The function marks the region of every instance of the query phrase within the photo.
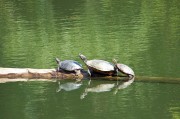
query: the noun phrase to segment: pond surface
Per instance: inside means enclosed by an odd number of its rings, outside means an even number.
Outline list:
[[[179,84],[155,83],[151,83],[135,82],[127,88],[122,90],[118,90],[115,95],[116,87],[115,87],[108,91],[104,92],[99,91],[95,92],[88,90],[89,91],[85,97],[81,98],[82,94],[88,89],[92,88],[97,89],[98,85],[112,84],[117,83],[112,81],[91,81],[91,85],[88,85],[88,80],[84,80],[79,88],[72,90],[66,90],[62,89],[61,91],[57,92],[59,87],[58,83],[52,82],[24,82],[10,83],[0,84],[0,108],[1,112],[0,119],[18,119],[22,118],[27,119],[72,119],[85,119],[83,118],[92,119],[101,119],[103,118],[108,119],[110,118],[117,119],[121,118],[126,119],[179,119],[180,115],[180,103],[179,99],[180,91]],[[61,86],[65,86],[65,84],[70,83],[74,83],[74,81],[61,81]]]
[[[83,54],[89,59],[102,59],[111,62],[114,57],[120,62],[126,64],[132,68],[137,76],[176,78],[180,78],[180,65],[179,61],[180,57],[179,53],[180,51],[180,5],[178,0],[154,0],[150,1],[136,0],[115,0],[111,1],[107,0],[61,0],[57,1],[53,0],[48,0],[44,1],[40,0],[33,1],[21,0],[0,0],[0,67],[37,68],[56,68],[55,56],[62,60],[69,59],[76,60],[83,64],[83,68],[87,69],[78,56],[79,52]],[[117,81],[98,81],[94,80],[88,85],[89,79],[83,81],[80,85],[73,90],[67,91],[64,89],[58,90],[59,84],[56,82],[24,82],[6,83],[0,84],[0,119],[18,119],[22,118],[29,119],[37,119],[41,118],[46,119],[67,119],[74,118],[81,119],[87,118],[103,119],[101,118],[111,119],[117,119],[121,118],[128,119],[180,119],[180,88],[179,83],[160,83],[134,82],[129,86],[124,89],[117,91]],[[110,88],[105,91],[99,92],[93,92],[100,84],[109,84]],[[69,82],[65,81],[61,81],[60,86]],[[70,86],[75,85],[72,80]]]

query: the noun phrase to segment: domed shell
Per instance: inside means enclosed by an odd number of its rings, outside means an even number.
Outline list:
[[[89,60],[85,63],[89,66],[92,67],[101,71],[114,71],[114,65],[109,62],[102,60],[98,60],[94,59],[96,60]]]
[[[133,70],[128,66],[124,64],[116,64],[117,67],[119,71],[125,74],[132,75],[134,76],[135,75]]]
[[[72,60],[67,60],[60,62],[60,68],[68,71],[72,71],[80,69],[82,69],[82,65],[76,61]]]

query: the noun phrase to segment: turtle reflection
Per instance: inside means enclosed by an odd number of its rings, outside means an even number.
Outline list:
[[[124,89],[131,85],[134,81],[134,78],[136,77],[129,77],[131,78],[127,78],[129,79],[119,84],[119,82],[117,82],[117,84],[116,88],[114,92],[114,94],[117,94],[118,90]]]
[[[100,84],[90,88],[89,86],[89,88],[85,88],[85,91],[83,93],[80,97],[80,99],[84,99],[86,97],[84,96],[88,96],[86,95],[90,92],[98,93],[110,91],[115,87],[115,83],[108,83],[104,84]],[[90,85],[91,79],[88,84]]]
[[[75,90],[81,87],[82,86],[82,82],[76,82],[78,81],[73,82],[69,82],[61,84],[59,80],[58,84],[59,84],[58,90],[57,88],[56,92],[60,92],[62,90],[66,91],[70,91]]]
[[[89,92],[96,93],[107,92],[113,90],[114,90],[114,94],[117,94],[118,91],[122,89],[124,89],[131,85],[134,81],[134,77],[126,77],[123,81],[122,83],[118,83],[121,82],[117,80],[117,83],[111,83],[113,82],[104,84],[99,84],[95,86],[91,87],[89,87],[91,80],[88,82],[88,86],[87,89],[86,87],[84,91],[80,97],[80,99],[84,99],[86,97]]]

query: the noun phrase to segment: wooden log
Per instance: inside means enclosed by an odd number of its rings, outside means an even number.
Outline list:
[[[77,76],[76,77],[75,73],[68,73],[61,70],[60,72],[57,72],[56,69],[41,69],[23,68],[0,68],[0,82],[5,82],[10,81],[8,82],[17,81],[27,81],[31,80],[32,81],[36,80],[43,81],[41,80],[45,81],[43,80],[49,81],[53,81],[52,79],[60,80],[63,79],[77,79],[90,78],[87,71],[83,70],[80,72],[82,73]],[[136,76],[135,79],[135,81],[140,81],[157,82],[165,82],[176,83],[180,83],[180,78],[176,78],[162,77],[150,77],[140,76]],[[102,78],[102,75],[96,75],[93,77],[91,77],[91,79],[99,80],[97,79],[103,80],[101,79],[108,80],[128,80],[128,78],[126,77],[121,77],[103,76]]]
[[[0,78],[22,78],[35,79],[39,78],[38,79],[42,78],[40,79],[50,79],[54,78],[59,79],[77,79],[77,78],[81,79],[86,76],[87,78],[87,72],[83,71],[82,71],[80,75],[76,76],[75,73],[67,73],[63,71],[58,72],[54,69],[40,69],[24,68],[0,68]]]

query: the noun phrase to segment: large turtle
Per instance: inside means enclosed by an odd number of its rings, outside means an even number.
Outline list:
[[[129,76],[130,77],[135,77],[135,74],[133,70],[128,66],[124,64],[117,63],[116,59],[113,59],[113,64],[114,62],[117,73],[118,71],[124,74]]]
[[[115,75],[116,73],[116,71],[114,65],[109,62],[102,60],[92,59],[94,60],[87,60],[87,59],[84,55],[80,54],[79,55],[79,56],[84,62],[87,66],[88,68],[88,72],[90,76],[94,73],[98,73],[106,75]]]
[[[76,61],[72,60],[67,60],[61,61],[57,58],[56,57],[56,61],[58,65],[57,71],[63,70],[66,71],[71,72],[75,72],[76,75],[79,75],[80,74],[82,69],[83,69],[81,64]]]

